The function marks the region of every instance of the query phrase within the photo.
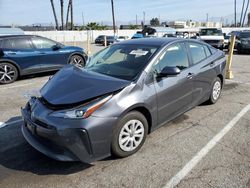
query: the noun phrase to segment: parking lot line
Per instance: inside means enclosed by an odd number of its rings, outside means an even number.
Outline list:
[[[5,90],[15,88],[26,86],[36,84],[46,82],[44,81],[38,81],[40,82],[35,82],[22,84],[13,86],[6,87],[0,88],[0,90]]]
[[[185,176],[199,163],[218,142],[234,127],[237,123],[250,109],[250,104],[249,104],[241,110],[224,128],[207,143],[207,145],[202,148],[186,165],[173,177],[170,180],[164,187],[165,188],[172,188],[178,185]]]
[[[19,120],[11,121],[6,123],[2,122],[0,122],[0,128],[2,128],[9,125],[22,122],[24,120],[22,119],[17,119]]]

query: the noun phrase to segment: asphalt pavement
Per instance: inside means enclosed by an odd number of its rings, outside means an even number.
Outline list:
[[[240,112],[250,104],[250,55],[235,55],[233,59],[233,69],[234,79],[227,80],[220,99],[215,105],[202,104],[148,135],[146,142],[139,152],[127,158],[119,159],[111,157],[89,164],[77,162],[61,162],[48,158],[31,147],[24,139],[20,130],[22,122],[20,109],[27,101],[27,93],[33,93],[40,88],[54,72],[35,76],[27,76],[12,84],[0,86],[0,138],[0,188],[21,188],[38,187],[55,188],[60,187],[75,188],[100,187],[104,188],[117,187],[170,187],[174,185],[181,188],[208,187],[241,187],[250,188],[250,111],[245,110],[244,115]],[[214,139],[223,134],[219,140]],[[177,183],[170,182],[174,179]],[[225,130],[230,125],[230,129]]]

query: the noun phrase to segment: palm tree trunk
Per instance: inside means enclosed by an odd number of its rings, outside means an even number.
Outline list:
[[[55,21],[57,31],[59,28],[59,27],[57,18],[54,5],[54,1],[52,0],[50,0],[53,13]]]
[[[242,24],[243,19],[242,21],[243,17],[245,4],[245,0],[243,0],[242,10],[241,10],[240,23],[240,28]]]
[[[66,29],[68,29],[68,23],[69,17],[69,13],[71,5],[71,0],[69,0],[67,9],[66,20]]]
[[[60,0],[61,12],[61,22],[62,26],[61,27],[63,31],[64,29],[64,0]]]
[[[73,0],[71,0],[71,30],[73,30],[74,23],[73,20]]]
[[[243,27],[245,22],[245,18],[247,14],[248,9],[250,1],[250,0],[248,0],[247,3],[246,7],[245,12],[242,23],[242,27]]]

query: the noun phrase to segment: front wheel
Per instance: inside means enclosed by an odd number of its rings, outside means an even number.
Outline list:
[[[83,57],[79,55],[72,55],[70,59],[69,64],[76,65],[74,66],[80,67],[84,67],[85,65],[85,61]]]
[[[141,148],[145,141],[148,131],[148,123],[144,115],[139,112],[135,111],[132,111],[125,115],[119,122],[117,126],[114,131],[111,147],[112,154],[113,154],[118,157],[126,157],[131,155],[135,153]]]
[[[0,63],[0,84],[9,84],[15,81],[18,77],[18,72],[17,68],[13,65],[9,63]]]
[[[221,80],[221,79],[217,77],[213,83],[212,90],[210,96],[209,103],[211,104],[215,104],[218,100],[220,96],[222,87]]]

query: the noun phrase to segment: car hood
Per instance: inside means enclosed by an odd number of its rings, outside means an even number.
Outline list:
[[[76,104],[90,100],[103,95],[117,91],[125,87],[132,82],[129,81],[118,79],[104,75],[89,71],[70,65],[64,68],[56,74],[52,79],[48,81],[40,91],[41,95],[46,101],[52,105],[63,105]]]
[[[250,38],[243,38],[240,40],[245,41],[250,41]]]

